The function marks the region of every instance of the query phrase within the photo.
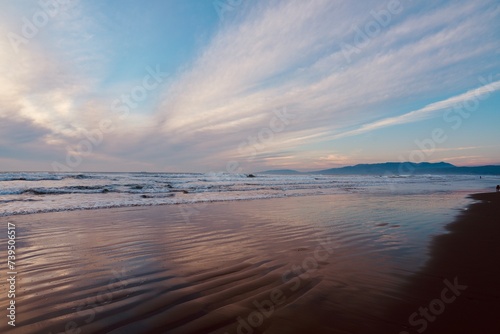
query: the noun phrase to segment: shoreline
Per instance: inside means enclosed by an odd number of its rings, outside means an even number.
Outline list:
[[[430,257],[425,266],[409,279],[408,283],[403,287],[401,295],[403,299],[400,303],[395,303],[391,318],[398,321],[398,329],[394,333],[474,333],[489,334],[498,333],[500,322],[498,315],[500,311],[500,263],[498,257],[500,253],[500,192],[470,194],[469,198],[476,200],[451,223],[445,227],[449,233],[436,236],[432,239],[430,246]]]
[[[16,283],[19,294],[17,328],[8,332],[21,333],[80,331],[85,333],[134,331],[140,333],[159,333],[165,330],[174,333],[234,333],[243,332],[264,333],[417,333],[422,324],[410,329],[408,316],[437,298],[445,287],[444,278],[452,285],[458,276],[458,286],[467,284],[468,288],[455,298],[448,290],[444,297],[454,300],[435,321],[428,321],[426,333],[461,333],[462,324],[449,332],[449,322],[468,314],[483,314],[489,310],[488,319],[495,319],[495,298],[475,312],[462,304],[479,293],[476,288],[488,285],[469,279],[470,263],[461,259],[451,263],[448,254],[454,251],[445,240],[457,245],[455,234],[462,235],[469,246],[471,233],[460,226],[462,219],[476,212],[481,218],[485,210],[482,203],[491,209],[487,226],[495,228],[500,194],[470,195],[473,199],[491,201],[468,204],[468,210],[457,215],[446,228],[450,233],[428,238],[425,246],[415,249],[405,243],[410,235],[417,244],[424,240],[414,233],[436,229],[437,219],[430,205],[444,206],[441,196],[400,199],[396,204],[386,198],[356,194],[340,195],[320,196],[303,202],[302,197],[279,198],[256,201],[222,202],[192,207],[201,210],[187,221],[178,206],[129,207],[47,213],[0,218],[4,222],[14,220],[18,237],[20,274]],[[414,207],[400,217],[382,214],[407,205]],[[484,239],[484,231],[468,224],[480,246]],[[480,264],[495,265],[495,251]],[[489,286],[494,287],[500,275],[500,271],[490,277]],[[426,257],[421,267],[415,264],[416,256]],[[497,234],[486,232],[493,244]],[[462,195],[449,198],[448,203],[454,203]],[[408,272],[406,267],[413,267],[415,271]],[[367,215],[359,216],[362,209]],[[3,323],[0,330],[7,329]]]

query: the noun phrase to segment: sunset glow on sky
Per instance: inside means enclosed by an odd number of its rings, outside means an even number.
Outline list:
[[[194,172],[225,171],[232,162],[246,172],[275,169],[315,170],[348,165],[389,161],[443,161],[459,165],[500,164],[500,2],[493,0],[463,1],[431,1],[391,0],[341,1],[321,0],[301,1],[193,0],[111,1],[47,0],[43,1],[1,1],[0,9],[0,171],[52,170],[62,166],[72,171],[137,171]]]

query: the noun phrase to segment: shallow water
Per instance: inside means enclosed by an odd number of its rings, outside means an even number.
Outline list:
[[[377,327],[388,333],[394,326],[394,319],[387,318],[385,305],[400,298],[399,289],[404,280],[426,263],[430,237],[444,232],[444,228],[469,202],[463,192],[415,193],[411,191],[397,195],[380,191],[375,194],[367,192],[230,202],[189,204],[21,215],[0,218],[1,223],[16,223],[18,280],[16,299],[18,316],[14,333],[56,333],[81,330],[81,333],[306,333],[351,333],[374,332]],[[0,244],[6,244],[6,233],[1,233]],[[0,271],[6,272],[5,264],[1,262]],[[6,327],[5,322],[0,324],[2,333]],[[0,309],[6,309],[2,298]],[[1,294],[7,294],[3,284]]]

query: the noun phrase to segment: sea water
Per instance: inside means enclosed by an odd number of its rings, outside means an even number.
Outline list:
[[[412,195],[449,194],[459,192],[479,192],[491,190],[499,182],[498,177],[488,176],[484,177],[459,175],[447,176],[436,175],[382,176],[339,176],[306,174],[300,175],[271,175],[259,174],[252,178],[242,174],[216,173],[197,174],[193,173],[60,173],[38,172],[17,172],[13,173],[0,173],[0,216],[73,210],[106,208],[132,206],[141,206],[258,199],[348,193],[363,193],[393,196]]]

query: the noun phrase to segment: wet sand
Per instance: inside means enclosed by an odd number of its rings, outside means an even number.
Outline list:
[[[329,333],[398,333],[403,330],[411,332],[407,320],[411,313],[440,295],[444,277],[468,286],[425,331],[429,333],[467,333],[455,319],[477,326],[470,316],[481,317],[484,328],[492,328],[494,315],[498,310],[498,222],[499,195],[491,194],[478,197],[490,201],[473,205],[458,221],[450,226],[451,233],[436,238],[431,249],[432,258],[421,272],[410,272],[405,262],[403,226],[373,221],[358,225],[348,221],[329,224],[345,203],[359,200],[358,196],[293,198],[249,201],[190,206],[163,206],[52,213],[2,218],[1,223],[12,222],[16,224],[18,255],[16,306],[17,316],[15,329],[0,322],[0,332],[23,333]],[[2,284],[0,307],[5,311],[7,288]]]
[[[423,269],[411,278],[400,294],[401,302],[396,304],[392,312],[397,319],[403,319],[400,331],[411,333],[478,333],[487,334],[499,333],[500,327],[500,193],[486,193],[470,195],[477,202],[473,204],[451,224],[447,228],[450,233],[435,237],[431,245],[431,258]],[[413,325],[408,319],[412,315]]]

